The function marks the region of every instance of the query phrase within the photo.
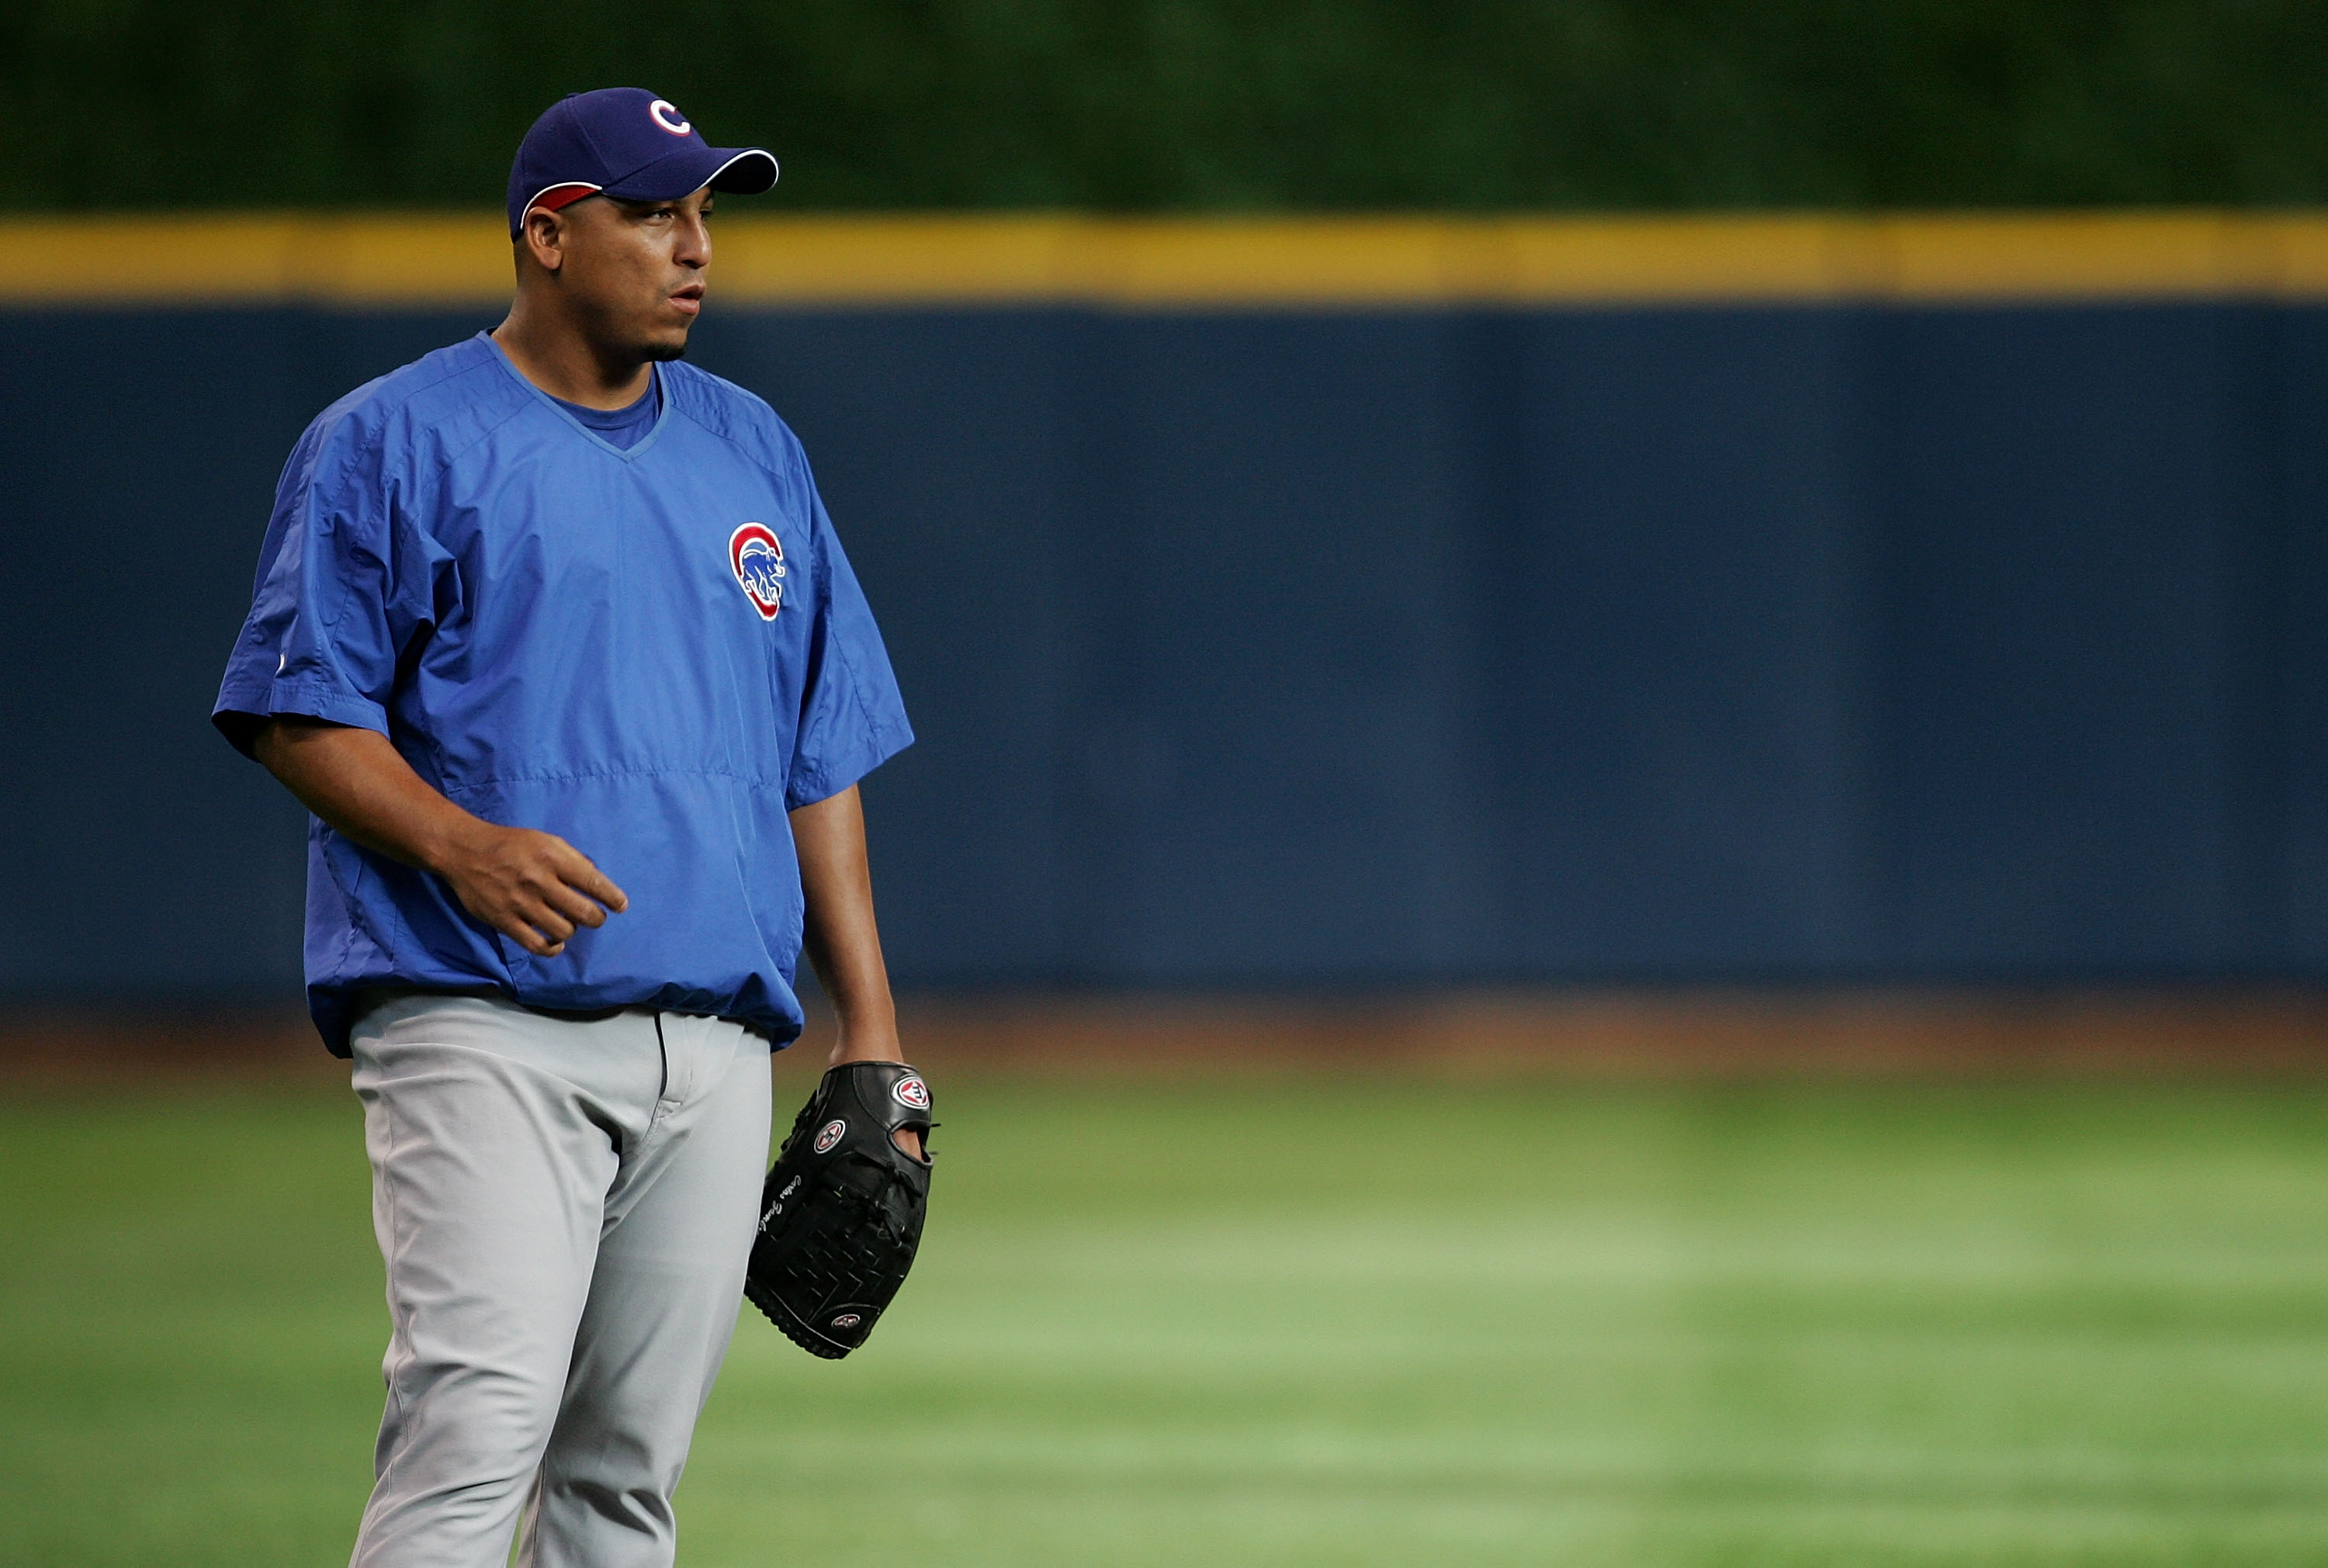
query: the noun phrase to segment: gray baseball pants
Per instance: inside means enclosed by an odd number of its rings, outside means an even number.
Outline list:
[[[676,1552],[672,1498],[698,1419],[734,1330],[771,1131],[768,1040],[728,1020],[634,1009],[585,1019],[540,1014],[495,999],[408,994],[374,1007],[354,1029],[352,1084],[363,1105],[376,1234],[385,1261],[391,1334],[382,1369],[389,1394],[376,1452],[377,1477],[352,1560],[354,1568],[503,1568],[523,1510],[517,1561],[526,1568],[666,1568]]]

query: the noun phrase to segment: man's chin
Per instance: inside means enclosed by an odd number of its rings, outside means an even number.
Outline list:
[[[645,361],[667,362],[681,359],[685,356],[693,322],[661,323],[646,331],[639,351],[641,358]]]

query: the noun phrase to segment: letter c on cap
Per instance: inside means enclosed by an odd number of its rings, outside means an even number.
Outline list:
[[[659,127],[671,135],[684,136],[691,132],[691,124],[681,117],[674,105],[667,100],[657,99],[649,105],[649,114]]]

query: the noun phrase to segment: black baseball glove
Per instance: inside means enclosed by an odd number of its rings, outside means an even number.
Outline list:
[[[931,1166],[898,1150],[891,1135],[901,1128],[917,1131],[925,1141],[932,1127],[930,1092],[915,1069],[896,1062],[853,1062],[831,1067],[798,1116],[765,1183],[761,1220],[746,1276],[745,1295],[794,1342],[816,1356],[838,1360],[862,1344],[907,1275],[924,1227]]]

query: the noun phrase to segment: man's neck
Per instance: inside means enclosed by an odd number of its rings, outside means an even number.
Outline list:
[[[516,369],[533,385],[553,397],[586,408],[611,410],[628,407],[647,392],[652,372],[650,362],[627,359],[609,361],[586,337],[564,322],[546,321],[521,298],[514,304],[509,316],[490,334]]]

